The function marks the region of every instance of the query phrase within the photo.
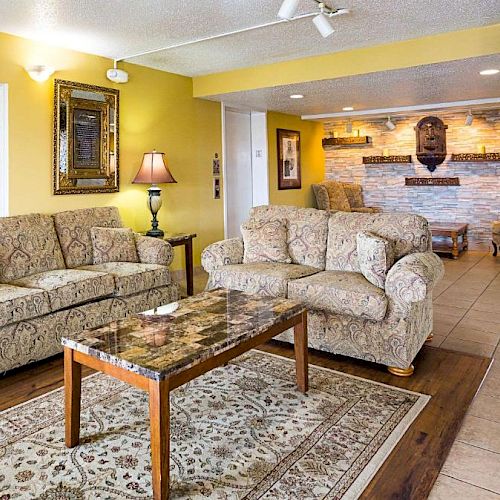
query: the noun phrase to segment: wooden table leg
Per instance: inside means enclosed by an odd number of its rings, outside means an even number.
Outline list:
[[[80,421],[81,384],[81,365],[73,360],[74,350],[68,347],[64,347],[64,372],[65,394],[65,442],[66,446],[71,448],[79,445]]]
[[[453,231],[451,234],[452,244],[452,256],[454,259],[458,259],[459,254],[458,241],[458,236],[457,232]]]
[[[302,313],[302,322],[294,326],[294,345],[296,368],[296,373],[297,385],[300,391],[304,393],[308,392],[308,347],[307,324],[307,312]]]
[[[185,255],[186,277],[186,284],[187,292],[188,296],[193,296],[193,258],[192,239],[189,239],[185,245]]]
[[[468,248],[468,238],[467,229],[466,229],[462,236],[463,246],[463,250],[467,250]]]
[[[168,380],[158,381],[150,380],[149,385],[149,402],[150,422],[151,444],[152,476],[153,496],[154,500],[166,500],[169,495],[169,451],[170,439],[169,392],[169,387]]]

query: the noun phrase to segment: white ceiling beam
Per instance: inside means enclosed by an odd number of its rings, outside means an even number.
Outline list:
[[[379,115],[384,116],[402,114],[406,112],[413,112],[427,110],[434,110],[452,108],[465,108],[473,106],[495,105],[500,103],[500,97],[495,98],[488,98],[449,102],[418,105],[384,108],[346,112],[327,113],[321,114],[303,115],[300,117],[304,120],[321,120],[333,118],[342,118],[357,117]]]

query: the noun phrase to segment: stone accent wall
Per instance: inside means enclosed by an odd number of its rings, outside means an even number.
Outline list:
[[[366,206],[379,206],[385,211],[412,212],[420,214],[432,221],[445,221],[468,222],[471,247],[486,248],[491,240],[491,221],[500,219],[500,162],[455,163],[450,161],[451,153],[477,153],[479,145],[484,145],[487,152],[500,152],[500,121],[491,121],[491,117],[498,115],[498,110],[476,113],[472,126],[465,126],[465,113],[431,113],[441,118],[447,126],[447,159],[431,174],[426,167],[418,162],[415,153],[416,147],[414,125],[426,114],[395,118],[396,130],[388,131],[384,124],[385,119],[365,121],[353,121],[353,131],[359,130],[361,135],[369,135],[374,140],[372,144],[360,147],[329,148],[325,151],[326,163],[326,178],[362,184]],[[405,187],[405,177],[459,177],[461,185],[452,187],[430,186]],[[366,165],[362,163],[362,156],[383,155],[383,149],[388,149],[388,155],[412,155],[413,164],[388,164]],[[344,122],[324,122],[325,136],[330,137],[335,132],[341,137],[346,135]]]

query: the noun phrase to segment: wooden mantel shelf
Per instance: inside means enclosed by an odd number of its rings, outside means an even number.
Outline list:
[[[452,154],[450,161],[453,162],[500,162],[500,153],[460,153],[458,154]]]
[[[353,137],[349,136],[350,137],[333,137],[323,138],[322,142],[323,148],[330,147],[357,147],[370,145],[372,142],[372,138],[369,136],[357,136]]]

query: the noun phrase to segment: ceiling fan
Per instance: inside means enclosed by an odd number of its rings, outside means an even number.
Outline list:
[[[278,18],[285,20],[293,20],[314,15],[313,22],[316,28],[323,37],[326,38],[333,34],[335,30],[334,29],[329,21],[332,17],[349,13],[349,9],[342,8],[336,9],[327,5],[325,2],[318,0],[314,0],[317,5],[318,11],[298,16],[295,17],[300,0],[284,0],[278,12]]]

